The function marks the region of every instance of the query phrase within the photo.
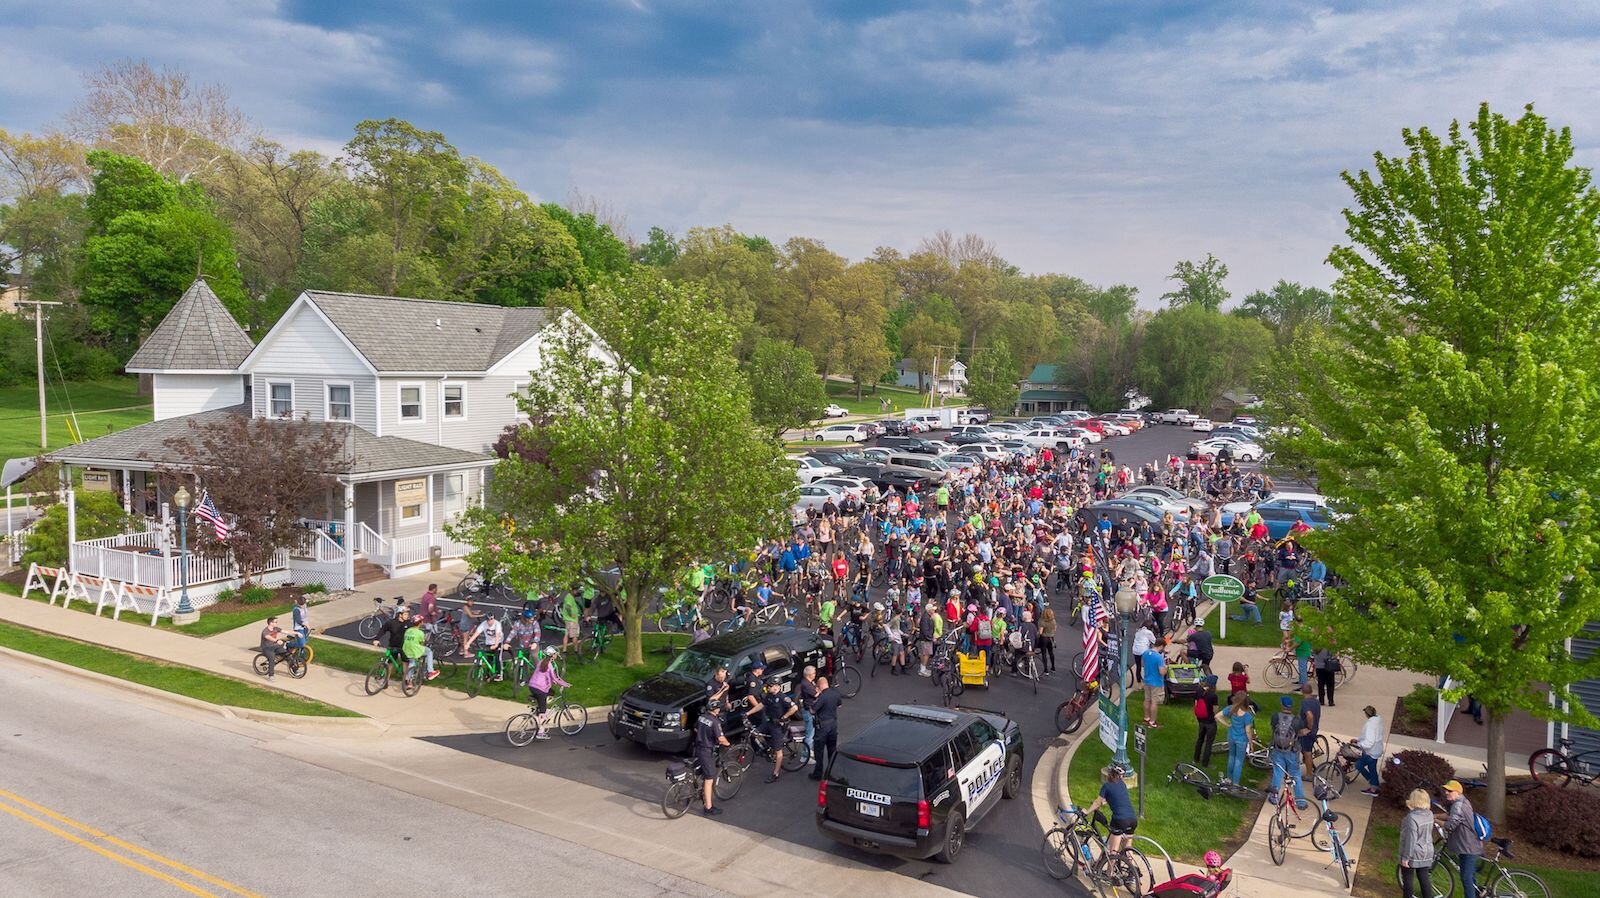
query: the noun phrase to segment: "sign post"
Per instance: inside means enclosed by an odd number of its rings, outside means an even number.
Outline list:
[[[1203,595],[1217,603],[1219,610],[1219,637],[1226,640],[1226,622],[1228,618],[1226,604],[1242,598],[1244,591],[1244,584],[1237,578],[1223,573],[1203,579],[1199,589]]]
[[[1134,731],[1134,748],[1139,757],[1138,798],[1138,816],[1142,819],[1144,815],[1143,789],[1145,777],[1146,739],[1146,726],[1137,726]]]

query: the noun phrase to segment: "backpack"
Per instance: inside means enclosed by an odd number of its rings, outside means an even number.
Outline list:
[[[1297,732],[1297,718],[1290,712],[1279,712],[1272,717],[1272,733],[1271,748],[1275,750],[1292,751],[1295,747]]]
[[[1020,631],[1012,630],[1008,636],[1008,644],[1012,650],[1021,650],[1023,647],[1023,638]]]
[[[1493,833],[1491,821],[1484,815],[1475,813],[1473,823],[1474,830],[1479,840],[1485,842],[1490,840]]]
[[[977,629],[976,634],[978,639],[988,640],[992,638],[993,633],[990,619],[983,617],[979,617],[977,624]]]
[[[1209,710],[1207,701],[1203,698],[1196,698],[1193,708],[1196,719],[1203,721],[1209,719],[1208,710]]]

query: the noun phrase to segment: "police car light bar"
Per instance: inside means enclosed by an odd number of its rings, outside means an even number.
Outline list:
[[[949,724],[953,723],[960,719],[958,714],[944,709],[923,706],[892,704],[886,710],[889,715],[917,719],[938,723]]]

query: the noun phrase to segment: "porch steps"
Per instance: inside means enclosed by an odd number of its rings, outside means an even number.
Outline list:
[[[354,582],[357,587],[376,581],[387,579],[387,574],[384,568],[365,559],[358,558],[354,562]]]

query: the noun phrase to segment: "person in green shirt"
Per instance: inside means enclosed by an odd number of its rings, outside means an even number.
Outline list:
[[[566,591],[558,612],[565,626],[561,650],[565,652],[579,641],[582,609],[576,590]]]
[[[1008,625],[1002,609],[998,609],[991,620],[991,629],[994,649],[990,653],[990,666],[992,671],[999,671],[1001,664],[1000,659],[1001,653],[1000,648],[1006,644]]]
[[[1302,688],[1306,685],[1308,678],[1309,662],[1313,654],[1313,649],[1311,641],[1298,633],[1294,637],[1295,642],[1294,652],[1298,665],[1298,685]]]
[[[420,661],[427,680],[433,680],[439,673],[435,670],[432,650],[426,644],[426,636],[420,617],[414,617],[403,635],[402,653],[409,663],[416,663]]]
[[[819,612],[820,626],[826,629],[832,629],[832,622],[837,610],[837,603],[830,594],[821,604]]]

